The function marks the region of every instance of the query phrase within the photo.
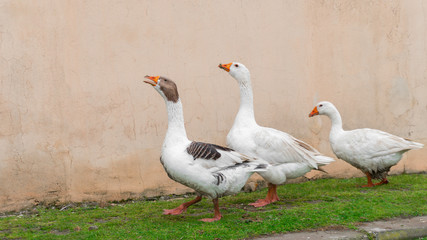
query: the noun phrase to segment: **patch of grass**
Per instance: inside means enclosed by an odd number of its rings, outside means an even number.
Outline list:
[[[427,174],[389,176],[390,184],[372,188],[361,188],[356,186],[365,184],[366,178],[340,179],[324,179],[280,186],[277,191],[282,201],[257,209],[247,204],[266,196],[266,190],[250,193],[242,193],[220,199],[220,209],[224,219],[213,223],[201,223],[198,219],[214,216],[212,202],[205,199],[189,208],[187,212],[177,216],[162,215],[162,209],[175,208],[180,204],[193,198],[193,196],[183,199],[174,199],[166,201],[138,201],[110,204],[106,207],[81,205],[67,208],[51,209],[39,207],[25,215],[11,215],[0,218],[0,238],[63,239],[213,239],[238,239],[270,234],[313,229],[355,229],[358,222],[367,222],[381,219],[427,215]]]

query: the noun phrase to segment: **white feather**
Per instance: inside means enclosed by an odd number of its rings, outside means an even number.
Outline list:
[[[251,175],[255,172],[260,172],[265,171],[268,167],[268,163],[261,159],[255,159],[239,153],[233,150],[228,151],[216,149],[221,155],[219,158],[215,159],[194,158],[187,150],[192,142],[187,137],[184,125],[182,105],[180,99],[176,102],[168,101],[163,93],[166,102],[168,113],[168,128],[162,149],[161,157],[161,161],[169,177],[178,182],[189,187],[202,194],[214,199],[223,196],[239,192]]]
[[[379,130],[366,128],[347,131],[343,130],[341,117],[335,106],[329,102],[324,101],[317,104],[316,108],[319,114],[328,116],[331,119],[332,123],[330,134],[330,141],[331,147],[337,157],[349,163],[364,172],[374,173],[379,172],[387,172],[390,167],[396,165],[400,160],[403,153],[412,149],[418,149],[423,147],[423,144],[417,143]]]
[[[332,158],[322,155],[315,149],[306,143],[284,132],[275,129],[260,126],[256,123],[253,108],[253,96],[249,71],[242,63],[233,63],[230,68],[229,74],[236,79],[239,84],[240,90],[240,107],[234,122],[233,126],[227,136],[227,145],[232,148],[247,155],[262,158],[273,166],[269,170],[259,174],[269,182],[275,184],[283,184],[289,178],[295,178],[303,175],[313,169],[317,169],[320,166],[328,164],[334,161]]]

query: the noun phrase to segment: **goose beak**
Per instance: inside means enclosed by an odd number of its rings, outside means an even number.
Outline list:
[[[230,64],[219,64],[218,67],[223,69],[228,72],[230,71],[230,66],[231,68],[232,63],[228,63]]]
[[[143,77],[149,80],[144,80],[144,82],[149,84],[153,86],[156,86],[159,78],[161,76],[150,76],[146,75],[148,76]]]
[[[319,115],[319,113],[317,109],[317,106],[316,106],[309,115],[309,117],[312,117],[316,115]]]

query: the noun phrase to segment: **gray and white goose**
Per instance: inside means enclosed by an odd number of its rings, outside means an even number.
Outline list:
[[[170,178],[180,183],[193,189],[197,192],[197,197],[193,200],[182,204],[175,209],[165,210],[163,214],[172,215],[177,215],[182,213],[191,205],[200,201],[203,195],[213,199],[214,209],[214,218],[209,218],[201,219],[201,221],[210,222],[220,220],[222,217],[219,210],[218,199],[223,196],[234,194],[240,191],[250,176],[255,172],[259,172],[266,171],[269,165],[266,161],[249,157],[231,149],[213,144],[191,141],[187,137],[184,122],[182,103],[179,96],[176,84],[172,81],[164,77],[158,76],[146,76],[145,82],[153,86],[165,100],[168,114],[168,127],[161,151],[161,162],[165,170]]]
[[[349,131],[343,130],[341,117],[337,109],[331,102],[324,101],[318,103],[309,115],[311,117],[318,115],[325,115],[329,117],[332,123],[329,138],[331,147],[336,156],[362,171],[367,175],[368,184],[361,187],[371,187],[388,183],[387,175],[391,167],[397,164],[402,159],[402,154],[409,150],[422,148],[423,144],[399,137],[379,130],[366,128],[350,130]],[[379,183],[373,184],[372,179],[382,179]]]
[[[277,185],[284,184],[286,180],[299,177],[312,170],[330,163],[334,161],[334,159],[323,155],[311,146],[304,142],[284,132],[271,128],[259,126],[256,122],[254,114],[253,101],[253,94],[249,70],[241,63],[234,62],[227,64],[221,64],[218,66],[228,72],[231,76],[237,80],[240,88],[240,106],[233,125],[227,136],[227,145],[232,148],[247,155],[264,159],[272,166],[265,172],[259,173],[263,178],[268,181],[268,192],[265,199],[260,199],[250,205],[257,207],[263,206],[279,200],[276,189]]]

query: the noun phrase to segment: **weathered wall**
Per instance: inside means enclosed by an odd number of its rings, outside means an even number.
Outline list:
[[[183,193],[187,188],[168,179],[158,159],[167,124],[165,107],[162,98],[149,86],[141,82],[145,74],[167,76],[177,82],[184,107],[188,136],[193,139],[223,144],[238,107],[238,87],[234,80],[217,66],[219,62],[240,61],[250,68],[253,81],[257,122],[261,124],[283,130],[316,146],[324,153],[332,155],[328,142],[329,120],[324,117],[309,119],[307,115],[318,100],[329,100],[335,103],[342,113],[345,128],[373,127],[427,144],[427,39],[426,2],[421,0],[383,1],[283,1],[171,1],[81,1],[77,0],[47,1],[2,0],[0,4],[0,211],[16,209],[41,201],[72,201],[95,200],[101,201],[167,193]],[[421,172],[427,170],[427,148],[408,153],[393,172]],[[338,161],[326,168],[334,177],[361,176],[359,172],[344,162]],[[307,177],[317,177],[316,173],[309,173]]]

